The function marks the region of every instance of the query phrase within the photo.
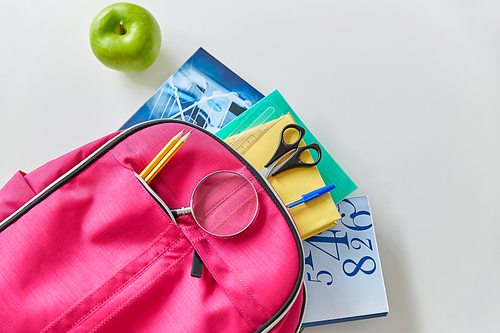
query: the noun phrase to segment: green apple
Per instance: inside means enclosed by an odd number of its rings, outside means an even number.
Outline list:
[[[105,8],[95,16],[91,24],[89,34],[91,47],[94,54],[104,65],[112,69],[124,72],[137,72],[145,70],[153,64],[157,57],[161,46],[161,31],[158,23],[151,13],[144,8],[135,4],[125,3],[115,3]]]

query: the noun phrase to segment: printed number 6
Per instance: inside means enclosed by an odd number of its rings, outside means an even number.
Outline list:
[[[314,281],[311,277],[311,273],[307,273],[307,277],[308,281],[315,282],[325,282],[323,281],[322,281],[318,278],[322,275],[326,275],[330,277],[330,281],[326,282],[327,285],[331,285],[334,281],[334,279],[331,273],[325,270],[321,270],[316,274],[316,278]]]

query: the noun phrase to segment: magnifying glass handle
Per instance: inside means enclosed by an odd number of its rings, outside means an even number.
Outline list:
[[[191,207],[184,207],[182,208],[176,209],[172,209],[171,211],[176,219],[179,216],[187,215],[188,214],[192,214],[192,210]]]

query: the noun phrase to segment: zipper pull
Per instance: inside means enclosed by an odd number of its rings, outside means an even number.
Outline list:
[[[196,251],[197,250],[194,250],[193,257],[191,273],[191,276],[195,277],[200,278],[202,277],[203,267],[203,262]]]

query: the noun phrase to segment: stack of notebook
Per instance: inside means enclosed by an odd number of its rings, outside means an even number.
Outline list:
[[[308,168],[294,168],[267,178],[285,204],[303,194],[333,183],[336,187],[328,193],[301,205],[289,209],[303,239],[306,260],[306,275],[305,280],[308,297],[303,327],[387,315],[388,307],[371,214],[367,197],[347,198],[357,187],[305,125],[277,89],[266,97],[201,48],[185,62],[120,129],[124,129],[144,121],[161,118],[181,119],[198,125],[214,133],[243,156],[259,170],[263,170],[265,165],[276,149],[283,127],[289,124],[298,124],[307,131],[299,145],[318,143],[322,149],[322,158],[316,166]],[[306,150],[300,157],[305,161],[314,159]]]

